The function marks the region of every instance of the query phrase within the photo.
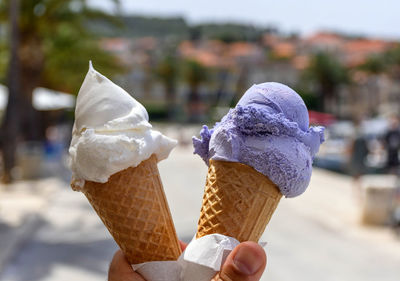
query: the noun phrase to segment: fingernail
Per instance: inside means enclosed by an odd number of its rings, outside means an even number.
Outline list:
[[[235,256],[234,257],[233,262],[237,268],[242,274],[247,275],[252,275],[254,274],[261,269],[262,265],[262,259],[251,249],[244,247],[240,247],[242,248],[239,248]]]

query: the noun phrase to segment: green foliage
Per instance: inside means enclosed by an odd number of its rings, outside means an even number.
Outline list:
[[[170,85],[175,85],[178,79],[179,71],[179,62],[176,56],[170,55],[166,55],[157,66],[155,70],[155,74],[158,79],[165,85],[169,86]]]
[[[332,112],[334,102],[337,102],[337,93],[339,86],[351,83],[348,69],[341,65],[341,63],[333,56],[327,53],[319,53],[314,55],[311,59],[310,65],[302,72],[301,85],[298,87],[304,91],[302,91],[305,99],[310,99],[306,102],[310,103],[311,107],[318,105],[318,110]],[[313,96],[317,98],[313,100]]]
[[[387,64],[391,65],[392,66],[400,66],[400,43],[398,43],[395,47],[389,50],[384,54],[384,58]]]
[[[93,60],[94,65],[100,70],[104,71],[106,75],[112,75],[117,73],[123,71],[114,57],[100,48],[97,36],[87,29],[87,21],[90,20],[100,19],[111,22],[115,22],[114,17],[102,11],[89,7],[86,0],[33,0],[25,1],[20,1],[20,14],[19,23],[21,48],[33,48],[38,55],[44,57],[44,63],[42,68],[36,70],[41,73],[40,86],[76,93],[88,68],[88,61]],[[0,9],[0,19],[7,24],[7,7],[10,0],[2,2]],[[1,70],[2,54],[0,54],[0,72]],[[27,58],[22,58],[21,63],[25,63]],[[117,0],[112,1],[118,4]]]
[[[326,95],[334,94],[334,92],[339,85],[349,83],[350,81],[348,70],[333,56],[326,53],[318,53],[311,58],[311,62],[308,68],[304,71],[303,76],[304,80],[309,82],[315,85],[321,91],[325,91]]]
[[[396,68],[400,67],[400,44],[398,44],[381,54],[377,54],[369,57],[366,62],[359,66],[359,69],[371,74],[388,73],[392,73],[390,72],[396,71]]]
[[[378,74],[384,72],[387,68],[388,65],[382,55],[373,55],[375,56],[370,56],[363,64],[359,66],[359,69],[373,74]]]
[[[205,24],[197,25],[193,27],[201,38],[214,39],[220,40],[224,42],[229,43],[237,41],[258,41],[262,35],[266,30],[250,25],[239,24],[233,23],[225,23],[219,24],[209,23]]]
[[[159,62],[154,71],[156,78],[163,84],[165,93],[166,104],[167,108],[165,110],[167,113],[167,117],[172,120],[176,119],[177,115],[178,107],[176,103],[176,86],[179,76],[180,66],[178,58],[171,52],[169,54],[165,55],[163,59]],[[163,114],[153,114],[154,118],[164,118]]]
[[[152,122],[155,121],[167,120],[169,116],[168,109],[165,105],[166,104],[150,103],[149,103],[144,104],[144,105],[148,113],[150,121]]]
[[[318,101],[318,97],[313,93],[303,89],[296,89],[296,91],[302,98],[304,102],[309,110],[318,110],[319,103]]]
[[[115,26],[104,20],[97,20],[89,21],[89,29],[102,36],[116,37],[131,37],[135,38],[139,37],[152,36],[160,38],[169,37],[171,36],[179,38],[187,38],[189,33],[189,28],[185,20],[180,17],[163,18],[155,17],[148,17],[133,15],[129,16],[125,16],[121,17],[122,25],[125,28],[115,28]]]
[[[273,62],[290,63],[292,57],[288,56],[278,56],[275,52],[269,51],[267,53],[267,57],[269,61]]]
[[[188,85],[192,88],[196,88],[202,83],[208,80],[207,72],[207,68],[198,62],[193,60],[186,60],[184,63],[183,71],[183,75],[184,79]]]
[[[0,83],[5,84],[6,77],[7,73],[6,74],[7,64],[9,59],[9,55],[7,43],[5,40],[1,39],[3,37],[0,37]]]
[[[250,25],[234,23],[223,23],[219,24],[213,23],[208,23],[197,25],[189,25],[183,17],[147,17],[135,15],[130,15],[121,17],[123,29],[117,28],[104,20],[92,20],[88,21],[90,30],[102,36],[107,36],[111,37],[118,36],[135,38],[140,37],[151,36],[163,39],[167,37],[172,37],[178,40],[187,39],[195,40],[200,39],[217,39],[228,43],[236,41],[255,41],[259,40],[263,33],[272,30],[260,28]]]

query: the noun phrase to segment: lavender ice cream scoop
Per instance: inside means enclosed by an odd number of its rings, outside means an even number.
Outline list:
[[[280,83],[271,82],[251,86],[242,97],[235,108],[230,110],[211,130],[205,125],[200,133],[201,139],[193,137],[194,153],[199,154],[208,165],[210,159],[243,163],[252,167],[266,176],[278,186],[282,194],[288,197],[294,197],[304,193],[309,183],[311,175],[313,158],[318,151],[320,145],[324,140],[324,127],[309,127],[309,121],[307,109],[301,97],[290,88]]]

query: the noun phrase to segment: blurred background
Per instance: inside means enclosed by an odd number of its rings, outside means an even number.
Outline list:
[[[314,161],[314,171],[309,190],[299,198],[282,200],[261,240],[267,241],[268,267],[261,280],[389,280],[400,280],[400,198],[399,163],[400,133],[399,128],[400,98],[400,5],[398,1],[296,1],[292,0],[233,3],[229,1],[202,1],[198,3],[176,0],[161,3],[157,1],[97,0],[1,0],[0,8],[0,280],[105,280],[110,260],[117,247],[83,195],[72,191],[69,186],[68,154],[76,97],[91,60],[97,70],[119,85],[145,106],[156,129],[179,140],[179,145],[159,167],[179,237],[186,242],[190,241],[196,230],[207,168],[198,156],[192,156],[191,137],[198,134],[202,124],[212,125],[228,112],[251,85],[268,81],[281,82],[295,89],[303,98],[308,108],[311,125],[326,125],[326,140]]]

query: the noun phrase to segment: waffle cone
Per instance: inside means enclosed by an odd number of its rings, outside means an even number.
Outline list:
[[[239,242],[248,241],[258,242],[278,204],[282,195],[276,185],[265,176],[249,166],[240,163],[211,160],[210,161],[201,211],[196,237],[199,238],[206,235],[217,233],[236,238]]]
[[[151,261],[156,261],[177,260],[181,252],[178,240],[158,171],[156,157],[153,155],[136,167],[129,168],[112,175],[107,183],[101,183],[86,181],[84,186],[81,190],[86,196],[90,203],[101,219],[131,264],[136,264]]]

